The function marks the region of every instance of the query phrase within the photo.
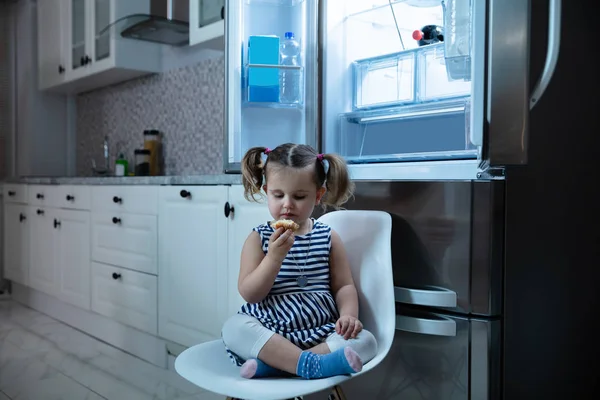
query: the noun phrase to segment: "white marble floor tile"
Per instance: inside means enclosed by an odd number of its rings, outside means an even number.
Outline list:
[[[55,400],[59,399],[112,400],[221,400],[225,397],[204,391],[188,382],[174,372],[153,365],[112,347],[52,318],[14,302],[0,301],[0,392],[0,400]]]

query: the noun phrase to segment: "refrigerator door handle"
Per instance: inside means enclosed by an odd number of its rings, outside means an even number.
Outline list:
[[[426,318],[420,318],[401,315],[396,315],[396,330],[410,332],[419,334],[451,337],[456,336],[456,322],[448,318],[435,315],[432,319]]]
[[[530,30],[530,8],[531,0],[490,0],[488,16],[487,86],[486,117],[488,124],[484,129],[484,138],[482,150],[482,169],[527,164],[530,90],[529,70]]]
[[[396,302],[415,305],[438,307],[457,307],[457,297],[456,292],[441,287],[429,286],[425,288],[412,288],[396,286],[394,289]]]
[[[530,109],[533,109],[545,91],[552,77],[556,66],[560,48],[561,20],[561,0],[549,0],[549,14],[548,37],[548,47],[544,68],[542,74],[535,86],[530,101]]]

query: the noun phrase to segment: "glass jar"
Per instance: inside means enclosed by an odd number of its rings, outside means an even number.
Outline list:
[[[153,176],[162,175],[162,144],[160,138],[160,132],[157,130],[146,130],[143,132],[144,138],[144,149],[150,150],[150,164],[149,175]]]
[[[147,149],[134,149],[135,161],[135,166],[134,170],[136,176],[149,176],[150,172],[150,159],[151,151]]]

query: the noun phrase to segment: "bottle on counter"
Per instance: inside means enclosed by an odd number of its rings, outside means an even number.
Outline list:
[[[128,174],[128,162],[124,155],[124,153],[120,153],[115,163],[115,175],[118,176],[127,176]]]

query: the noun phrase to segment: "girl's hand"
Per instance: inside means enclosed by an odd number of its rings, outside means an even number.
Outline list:
[[[285,232],[283,228],[278,228],[271,236],[269,242],[268,251],[268,255],[272,257],[278,262],[282,263],[286,256],[288,252],[292,247],[294,243],[295,236],[292,230],[285,230]]]
[[[337,320],[336,325],[336,333],[344,337],[345,341],[351,338],[355,338],[362,329],[363,327],[362,323],[356,318],[352,316],[347,315],[343,315]]]

